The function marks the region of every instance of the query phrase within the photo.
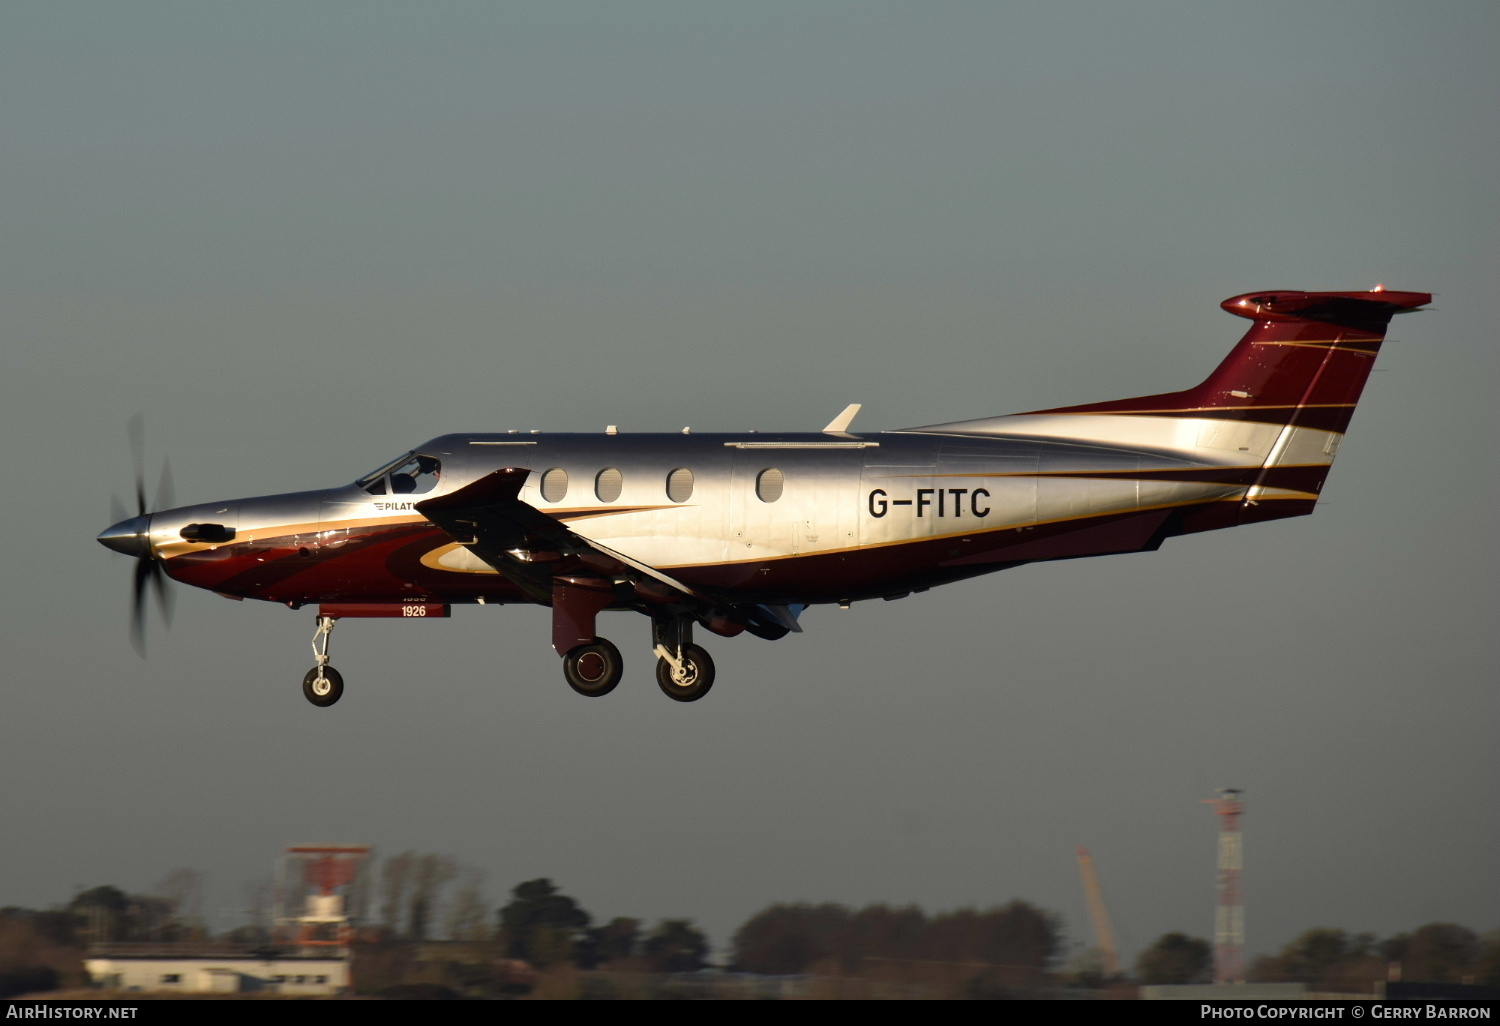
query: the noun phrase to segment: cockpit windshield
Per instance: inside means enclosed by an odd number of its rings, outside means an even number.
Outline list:
[[[373,495],[402,494],[424,494],[434,489],[438,483],[441,473],[441,462],[433,457],[413,452],[409,452],[357,481],[356,485]]]

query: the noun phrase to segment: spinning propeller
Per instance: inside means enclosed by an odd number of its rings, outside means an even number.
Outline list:
[[[133,575],[131,617],[131,641],[138,654],[144,657],[147,592],[154,590],[164,623],[170,627],[172,605],[167,576],[149,541],[152,512],[148,509],[144,478],[144,435],[143,416],[137,414],[129,420],[128,434],[134,467],[136,515],[127,519],[127,510],[117,498],[111,497],[111,510],[115,524],[98,536],[98,542],[115,551],[138,559]],[[175,498],[170,465],[164,459],[155,499],[156,510],[173,508]]]

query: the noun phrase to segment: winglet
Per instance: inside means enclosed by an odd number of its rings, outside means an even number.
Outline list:
[[[425,516],[429,511],[462,510],[518,501],[519,494],[531,471],[525,468],[504,468],[495,471],[453,492],[427,499],[417,503],[414,508]]]
[[[862,407],[862,404],[853,403],[846,406],[843,411],[822,430],[828,433],[845,433]]]

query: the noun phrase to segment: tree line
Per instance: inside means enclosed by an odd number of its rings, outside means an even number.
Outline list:
[[[733,940],[733,965],[745,971],[770,974],[799,974],[822,967],[853,975],[882,963],[944,963],[1044,971],[1054,962],[1062,947],[1062,932],[1056,918],[1018,899],[1004,906],[986,910],[964,909],[930,916],[914,906],[893,908],[879,903],[855,910],[839,904],[775,904],[752,917],[736,933]]]
[[[408,851],[366,864],[347,890],[349,913],[362,925],[358,940],[373,943],[423,942],[440,939],[481,944],[501,957],[537,967],[620,968],[656,973],[689,973],[707,967],[711,943],[689,919],[661,919],[652,927],[639,918],[617,917],[601,923],[547,877],[521,882],[498,909],[485,898],[483,873],[463,867],[449,856]],[[1019,899],[1002,906],[930,914],[912,906],[779,903],[751,915],[732,937],[723,968],[768,975],[829,974],[847,976],[911,973],[919,966],[961,968],[1008,981],[1070,980],[1077,985],[1108,984],[1100,972],[1057,972],[1065,941],[1058,918]],[[204,924],[201,909],[202,878],[192,870],[175,870],[147,894],[131,894],[109,885],[83,890],[65,905],[51,910],[0,909],[0,992],[31,988],[81,972],[79,953],[92,942],[192,943],[213,940],[268,948],[277,942],[270,910],[278,904],[294,914],[306,889],[300,883],[277,899],[270,881],[244,888],[251,923],[214,938]],[[1482,936],[1455,924],[1433,923],[1385,938],[1328,928],[1309,929],[1275,954],[1255,959],[1248,974],[1252,982],[1304,982],[1311,990],[1366,994],[1381,980],[1500,985],[1500,932]],[[1212,975],[1212,948],[1205,939],[1169,932],[1141,954],[1135,965],[1135,981],[1151,984],[1208,982]]]
[[[1429,983],[1465,983],[1500,986],[1500,930],[1481,937],[1465,927],[1449,923],[1434,923],[1382,939],[1368,933],[1352,934],[1341,929],[1317,928],[1305,931],[1275,954],[1254,959],[1246,975],[1251,982],[1299,982],[1314,991],[1342,993],[1371,993],[1376,982],[1398,980]],[[1183,984],[1208,982],[1212,977],[1212,946],[1205,940],[1171,932],[1158,939],[1137,961],[1136,974],[1146,984]]]

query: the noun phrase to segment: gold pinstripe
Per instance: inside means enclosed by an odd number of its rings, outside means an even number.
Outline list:
[[[1150,474],[1169,473],[1185,476],[1195,473],[1222,471],[1267,469],[1260,463],[1248,465],[1232,465],[1185,468],[1143,468],[1115,471],[1065,471],[988,473],[976,472],[925,474],[880,475],[881,479],[896,478],[1074,478],[1097,478],[1102,474],[1122,476],[1102,479],[1131,480],[1127,475],[1140,475],[1143,480],[1148,479]],[[1318,468],[1331,466],[1331,460],[1327,463],[1279,464],[1269,469]]]
[[[1163,408],[1100,411],[1073,410],[1057,411],[1040,411],[1036,414],[1026,415],[1077,416],[1135,416],[1172,413],[1190,413],[1201,412],[1205,413],[1250,410],[1288,410],[1340,408],[1353,408],[1358,404],[1352,403],[1318,403],[1300,404],[1285,403],[1281,404],[1247,404],[1230,406]]]
[[[424,516],[416,514],[382,517],[365,517],[334,521],[304,522],[281,525],[263,525],[237,533],[235,541],[205,546],[202,542],[174,541],[157,545],[158,555],[165,560],[191,552],[213,551],[221,547],[256,541],[259,534],[263,543],[300,536],[314,536],[325,532],[387,526],[406,526],[431,523]],[[624,514],[672,509],[696,508],[698,504],[686,503],[614,508],[581,507],[548,511],[541,511],[564,522]]]

